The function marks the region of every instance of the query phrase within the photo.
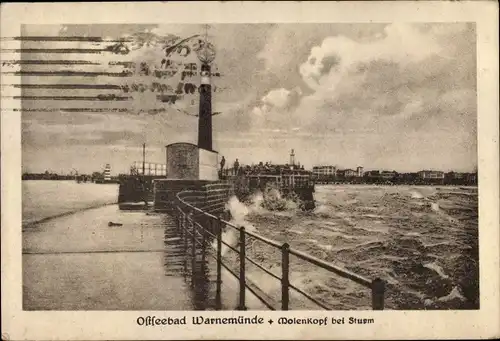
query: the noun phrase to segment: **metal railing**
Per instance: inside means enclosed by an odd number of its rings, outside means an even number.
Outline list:
[[[371,305],[373,310],[384,310],[385,282],[379,278],[371,280],[306,253],[294,249],[287,243],[280,243],[250,231],[246,230],[244,226],[237,226],[190,204],[186,199],[194,198],[189,191],[177,193],[178,202],[176,209],[177,215],[176,224],[184,244],[184,251],[188,254],[188,243],[191,248],[192,268],[195,267],[198,244],[201,248],[202,257],[206,257],[209,238],[217,242],[214,248],[216,263],[216,280],[215,309],[219,311],[222,307],[221,293],[222,289],[222,267],[239,281],[239,302],[236,310],[246,310],[246,290],[250,292],[269,309],[276,310],[273,298],[268,296],[259,288],[258,283],[249,282],[246,273],[246,266],[247,262],[255,266],[273,278],[281,282],[281,310],[289,310],[290,304],[290,291],[292,290],[316,305],[327,310],[333,309],[290,282],[290,254],[310,264],[357,283],[371,290],[372,301]],[[281,275],[276,274],[246,254],[246,247],[248,239],[255,239],[281,252]],[[224,262],[222,252],[223,245],[238,255],[238,270]],[[238,233],[238,242],[236,246],[231,245],[223,240],[223,232],[225,227],[232,229]]]

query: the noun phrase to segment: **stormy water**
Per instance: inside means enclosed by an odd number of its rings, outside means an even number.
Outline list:
[[[476,187],[435,187],[340,185],[316,186],[315,198],[317,206],[313,212],[303,212],[294,203],[281,198],[258,195],[250,203],[241,203],[235,198],[230,199],[227,206],[232,216],[232,223],[245,226],[249,230],[282,243],[287,242],[292,247],[371,279],[379,277],[387,282],[385,309],[479,309],[478,238],[478,193]],[[23,225],[45,219],[115,202],[117,194],[117,185],[78,184],[70,181],[23,181]],[[371,309],[371,294],[369,289],[291,256],[290,261],[290,283],[309,294],[333,310]],[[281,275],[281,251],[249,238],[247,245],[247,255],[277,276]],[[281,283],[247,261],[247,278],[259,285],[260,289],[279,303],[281,292]],[[290,300],[290,309],[321,309],[292,290]],[[237,245],[237,233],[228,228],[224,234],[224,241],[233,246]],[[238,258],[227,247],[223,251],[226,262],[237,262]]]
[[[73,213],[78,211],[101,206],[117,202],[118,184],[110,184],[78,183],[74,181],[29,180],[28,180],[22,181],[22,222],[24,226],[52,218]]]
[[[292,248],[300,250],[371,279],[379,277],[387,282],[385,309],[479,309],[478,244],[478,193],[475,187],[430,187],[343,185],[317,186],[315,196],[317,207],[312,213],[301,212],[291,201],[281,210],[266,210],[268,198],[257,194],[251,203],[243,204],[233,197],[228,205],[233,217],[233,222],[269,238],[290,244]],[[371,309],[371,290],[292,257],[290,261],[291,283],[334,309]],[[281,264],[279,251],[252,241],[252,246],[247,248],[247,254],[258,260],[277,275],[281,274]],[[271,296],[280,297],[280,283],[256,268],[249,267],[249,277],[260,283],[264,283],[264,288]],[[300,295],[293,295],[291,299],[292,309],[315,309],[314,305]],[[231,242],[237,237],[228,231],[225,238]]]

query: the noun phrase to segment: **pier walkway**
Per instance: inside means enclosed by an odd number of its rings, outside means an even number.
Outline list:
[[[88,210],[46,221],[23,229],[23,309],[28,310],[195,310],[212,309],[213,304],[206,299],[212,289],[212,278],[207,278],[207,285],[202,293],[194,291],[190,285],[191,277],[186,275],[185,260],[173,219],[169,215],[143,211],[120,211],[117,204]],[[223,308],[232,310],[236,306],[238,297],[238,282],[233,277],[223,274],[224,289]],[[248,309],[263,309],[259,301],[248,294]],[[109,222],[123,225],[114,225]]]

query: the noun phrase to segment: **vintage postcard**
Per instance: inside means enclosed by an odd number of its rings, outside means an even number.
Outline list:
[[[227,2],[9,4],[1,6],[2,340],[246,339],[400,339],[491,338],[500,336],[499,223],[498,2]]]

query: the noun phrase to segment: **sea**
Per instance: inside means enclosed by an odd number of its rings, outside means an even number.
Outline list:
[[[228,205],[233,217],[233,223],[244,226],[249,230],[282,243],[289,243],[292,248],[304,252],[370,279],[380,278],[386,281],[385,309],[409,310],[464,309],[479,309],[478,222],[478,187],[466,187],[343,185],[318,185],[315,192],[316,208],[313,212],[303,212],[291,203],[282,211],[266,210],[260,203],[267,200],[258,194],[250,204],[243,205],[234,199]],[[292,256],[290,260],[290,283],[333,309],[344,310],[371,309],[371,290],[365,287]],[[281,276],[281,252],[254,240],[246,253],[254,259],[266,263],[276,276]],[[265,289],[271,296],[279,297],[281,288],[279,281],[273,280],[261,270],[250,264],[247,273],[258,283],[266,283]],[[318,309],[316,305],[297,294],[291,299],[292,309]],[[238,238],[233,234],[226,239],[233,240]]]
[[[248,229],[297,249],[371,279],[379,277],[386,281],[386,293],[385,308],[401,310],[428,309],[479,309],[478,218],[478,187],[335,185],[317,185],[315,195],[317,208],[311,212],[303,212],[291,203],[285,210],[273,211],[262,207],[260,198],[253,203],[243,204],[232,198],[227,205],[233,216],[233,223],[246,225]],[[97,184],[42,180],[38,181],[23,181],[23,226],[75,212],[116,202],[118,188],[116,184]],[[371,309],[370,289],[311,265],[295,257],[290,257],[290,280],[292,285],[304,291],[333,309],[346,310]],[[247,255],[260,262],[277,274],[281,274],[281,253],[253,240]],[[279,297],[280,281],[270,281],[259,269],[248,264],[248,276],[258,283],[264,283],[262,289],[272,296]],[[290,306],[294,309],[319,309],[300,295],[292,294]],[[234,235],[226,235],[225,240],[230,243],[235,241]]]
[[[22,183],[22,222],[24,226],[45,220],[91,208],[99,207],[107,204],[111,204],[117,202],[118,192],[118,184],[110,184],[78,183],[76,181],[64,180],[57,181],[45,180],[24,180]]]

